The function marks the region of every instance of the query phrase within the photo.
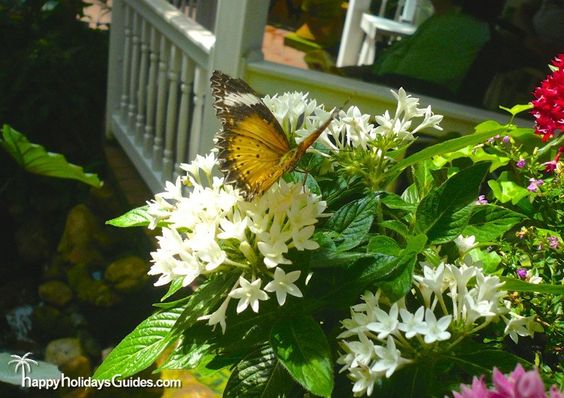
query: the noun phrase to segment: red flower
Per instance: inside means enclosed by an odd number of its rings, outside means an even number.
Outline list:
[[[542,136],[542,141],[545,142],[552,138],[557,131],[564,132],[564,54],[558,54],[552,63],[555,69],[551,75],[549,75],[533,93],[535,98],[532,102],[533,106],[532,114],[536,120],[535,133]]]

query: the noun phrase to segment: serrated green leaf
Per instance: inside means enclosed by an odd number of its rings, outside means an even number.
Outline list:
[[[451,241],[461,233],[466,225],[471,215],[473,205],[478,195],[480,184],[488,171],[489,163],[478,163],[459,172],[450,178],[438,188],[430,192],[420,203],[416,212],[416,231],[420,233],[426,233],[430,242],[437,244]]]
[[[178,278],[170,282],[169,288],[166,294],[162,297],[160,301],[162,302],[173,295],[183,287],[183,278]]]
[[[28,172],[51,177],[76,180],[95,187],[101,187],[102,183],[96,174],[88,173],[84,172],[83,168],[77,165],[69,163],[63,155],[46,151],[43,146],[29,142],[27,138],[22,134],[13,129],[9,125],[4,125],[2,134],[4,139],[0,141],[0,144],[14,159],[22,168]]]
[[[367,253],[378,253],[393,256],[399,256],[401,248],[395,240],[387,236],[383,235],[377,235],[371,237],[368,243],[367,248]]]
[[[173,370],[181,370],[192,369],[198,366],[200,362],[210,350],[211,344],[201,343],[194,345],[188,344],[183,344],[176,348],[173,352],[158,369],[159,371],[164,369]]]
[[[307,390],[316,395],[329,398],[333,389],[333,369],[330,350],[325,334],[317,322],[309,317],[300,317],[286,320],[276,323],[273,327],[271,334],[271,344],[278,359],[289,373],[296,380]]]
[[[347,204],[342,207],[334,213],[327,223],[327,228],[338,233],[341,241],[338,246],[338,250],[345,251],[353,248],[359,245],[369,231],[374,218],[374,213],[377,202],[377,196],[372,194],[365,197]]]
[[[321,246],[310,255],[310,263],[312,268],[316,268],[339,267],[349,265],[362,258],[367,257],[366,253],[362,252],[340,251],[331,237],[331,233],[323,231],[324,232],[319,232],[314,235],[314,240]]]
[[[240,274],[236,272],[230,272],[221,274],[211,277],[193,293],[187,307],[186,307],[176,323],[174,325],[174,330],[178,335],[182,333],[196,322],[199,317],[208,314],[218,306],[233,286]]]
[[[122,215],[110,220],[106,221],[106,224],[111,225],[115,227],[119,227],[123,228],[132,227],[148,226],[152,220],[152,218],[148,212],[148,205],[138,207],[131,210]]]
[[[559,295],[564,296],[564,285],[540,284],[534,284],[523,281],[519,279],[507,277],[501,277],[502,281],[504,282],[503,289],[508,291],[529,292],[535,292],[539,293]]]
[[[525,215],[513,211],[499,206],[488,204],[486,205],[475,206],[467,226],[463,230],[462,235],[467,236],[474,235],[479,242],[489,242],[501,236],[517,224],[527,218]]]
[[[403,198],[396,194],[387,192],[380,193],[380,199],[383,204],[390,209],[403,210],[409,212],[414,212],[417,207],[415,203],[410,203],[406,202]]]
[[[403,269],[402,268],[400,274],[391,280],[383,282],[378,284],[383,291],[386,296],[391,302],[395,302],[406,295],[412,287],[412,280],[414,268],[417,261],[417,257],[413,254],[411,261],[407,261]]]
[[[266,344],[254,351],[237,364],[234,368],[223,395],[224,398],[256,397],[263,398],[271,397],[276,398],[289,398],[294,384],[290,376],[277,359],[271,346]]]
[[[101,380],[110,379],[116,375],[120,375],[123,378],[133,375],[150,366],[165,349],[170,344],[179,336],[171,332],[172,328],[186,308],[184,307],[178,307],[172,309],[160,311],[152,315],[142,322],[113,349],[96,371],[93,376],[96,379]]]
[[[151,365],[167,346],[178,339],[184,331],[195,323],[197,319],[215,308],[232,286],[238,275],[234,273],[216,275],[204,283],[190,296],[190,300],[177,307],[162,310],[152,315],[140,324],[116,346],[96,371],[94,375],[95,379],[109,379],[118,374],[122,377],[127,377],[137,373]]]
[[[388,229],[397,233],[404,238],[408,236],[409,232],[409,230],[407,226],[403,223],[399,221],[395,220],[388,220],[381,222],[377,225],[382,228]]]

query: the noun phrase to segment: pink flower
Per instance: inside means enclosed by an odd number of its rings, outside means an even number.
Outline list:
[[[545,182],[541,179],[537,180],[533,178],[531,178],[529,179],[530,183],[529,186],[526,188],[531,192],[535,192],[537,191],[539,186],[540,186]]]
[[[556,236],[550,236],[546,239],[549,243],[550,248],[556,250],[560,247],[560,243],[558,237]]]
[[[513,372],[506,376],[494,367],[492,379],[494,385],[494,389],[488,389],[484,381],[482,375],[480,378],[474,377],[471,387],[462,384],[460,392],[453,392],[454,398],[547,398],[544,384],[539,374],[537,369],[532,370],[527,372],[519,363]],[[558,391],[555,385],[550,390],[550,398],[564,398],[564,394]]]
[[[520,268],[516,270],[517,277],[518,276],[521,280],[525,280],[527,276],[527,270],[523,268]],[[495,373],[497,369],[495,370],[494,371],[494,376],[495,378]]]
[[[532,102],[533,106],[532,114],[536,120],[535,133],[542,136],[543,143],[554,137],[555,132],[564,130],[564,54],[558,54],[551,64],[557,69],[543,81],[540,86],[536,88],[533,94],[535,98]]]
[[[526,165],[526,161],[524,159],[520,159],[520,160],[516,162],[516,167],[518,168],[522,168]]]
[[[488,200],[487,200],[485,195],[479,195],[479,196],[476,202],[477,205],[483,205],[488,204]]]
[[[453,392],[454,398],[488,398],[492,397],[491,393],[488,389],[484,381],[484,377],[482,375],[480,378],[474,377],[471,388],[465,385],[461,385],[461,389],[460,393]]]

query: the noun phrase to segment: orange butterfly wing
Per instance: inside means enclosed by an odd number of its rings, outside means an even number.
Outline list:
[[[226,175],[226,182],[233,183],[239,188],[246,199],[251,201],[256,195],[261,195],[286,172],[294,168],[309,146],[313,144],[333,119],[333,115],[321,126],[295,148],[291,149],[287,138],[282,128],[272,113],[251,87],[241,79],[234,79],[218,71],[214,71],[211,78],[211,87],[214,98],[214,106],[221,121],[223,129],[216,137],[216,145],[219,150],[220,169]]]
[[[211,77],[211,88],[215,99],[214,106],[222,123],[223,129],[216,138],[216,145],[219,151],[220,170],[224,172],[228,183],[233,183],[240,189],[247,200],[263,193],[287,170],[281,163],[282,159],[291,151],[287,138],[280,125],[272,113],[254,91],[243,81],[239,79],[234,79],[216,70]]]

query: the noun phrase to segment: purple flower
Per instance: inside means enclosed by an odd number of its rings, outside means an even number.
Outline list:
[[[488,204],[488,200],[486,199],[485,195],[479,195],[479,196],[476,202],[477,205],[483,205]]]
[[[545,182],[541,179],[537,180],[533,178],[531,178],[529,179],[530,183],[529,186],[526,188],[531,192],[535,192],[537,191],[539,186],[540,186]]]
[[[527,270],[523,268],[518,268],[516,272],[517,276],[522,280],[525,280],[527,276]]]
[[[506,144],[510,143],[510,136],[507,135],[503,137],[502,140],[503,143]]]
[[[556,250],[560,247],[560,243],[558,237],[556,236],[550,236],[546,239],[549,243],[550,248]]]
[[[526,161],[524,159],[520,159],[520,160],[516,162],[516,167],[518,168],[522,168],[526,165]]]

